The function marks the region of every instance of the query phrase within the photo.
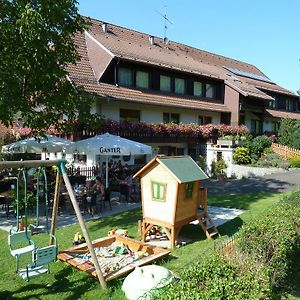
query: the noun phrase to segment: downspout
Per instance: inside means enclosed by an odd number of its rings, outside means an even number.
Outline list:
[[[114,79],[115,86],[120,86],[118,85],[118,81],[117,78],[118,80],[117,75],[117,68],[120,62],[120,58],[117,58],[117,63],[115,64]]]

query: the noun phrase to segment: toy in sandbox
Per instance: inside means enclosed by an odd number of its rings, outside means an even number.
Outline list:
[[[141,193],[143,217],[140,230],[141,231],[142,241],[145,241],[147,234],[155,227],[161,227],[170,241],[171,248],[174,247],[181,229],[185,225],[193,221],[198,220],[208,239],[219,236],[218,231],[208,214],[207,207],[207,190],[200,188],[200,181],[209,178],[190,156],[157,156],[135,174],[132,178],[140,178],[141,184]]]

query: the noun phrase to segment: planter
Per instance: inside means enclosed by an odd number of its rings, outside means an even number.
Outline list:
[[[224,140],[218,139],[217,141],[217,145],[220,146],[232,147],[234,145],[234,141],[232,140]]]
[[[225,178],[225,175],[224,174],[220,174],[219,176],[218,174],[218,179],[220,182],[224,182]]]

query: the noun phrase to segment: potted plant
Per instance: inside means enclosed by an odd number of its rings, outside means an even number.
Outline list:
[[[221,158],[216,161],[214,161],[212,162],[211,171],[214,177],[216,177],[221,181],[223,182],[225,178],[226,174],[226,170],[228,166],[223,158]]]

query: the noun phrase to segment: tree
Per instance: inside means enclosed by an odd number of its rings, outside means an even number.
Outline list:
[[[11,125],[17,115],[24,120],[24,125],[36,130],[46,130],[51,125],[60,128],[64,128],[76,119],[80,122],[95,120],[90,115],[91,99],[83,94],[79,88],[75,89],[72,83],[68,80],[66,67],[70,64],[75,64],[78,57],[74,40],[74,36],[83,30],[89,24],[79,15],[76,0],[63,0],[59,1],[45,0],[0,0],[0,121],[6,125]]]
[[[292,135],[296,120],[294,119],[286,118],[282,118],[281,121],[280,127],[278,133],[278,141],[280,144],[292,147],[293,139]]]

